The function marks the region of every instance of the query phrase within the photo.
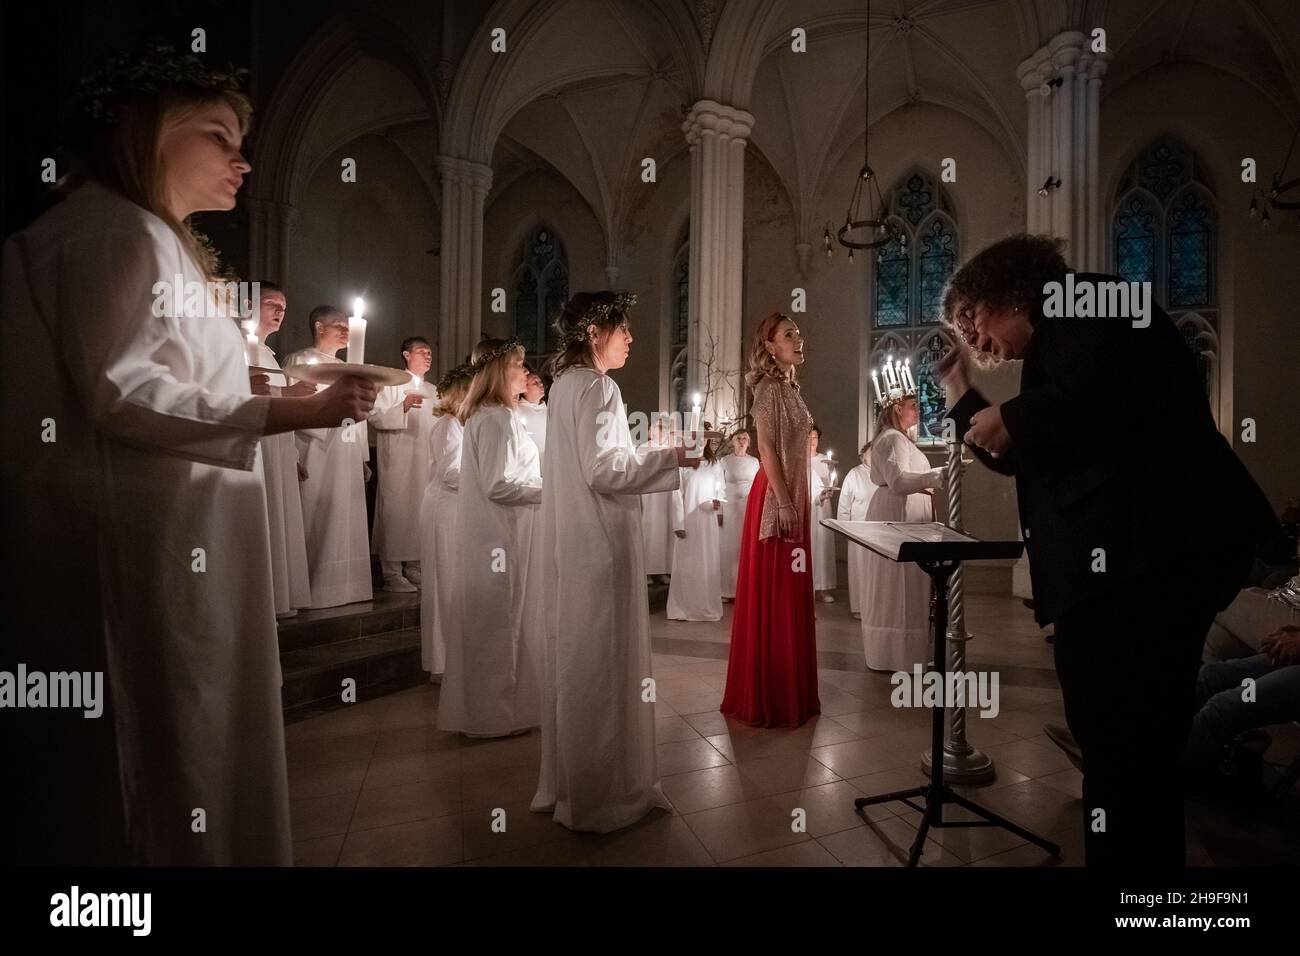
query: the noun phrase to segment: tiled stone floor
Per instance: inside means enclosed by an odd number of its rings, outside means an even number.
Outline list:
[[[730,722],[717,712],[724,683],[731,614],[713,625],[668,622],[661,611],[652,616],[659,766],[665,792],[675,806],[613,835],[576,834],[529,810],[539,763],[539,733],[495,741],[472,741],[436,729],[437,687],[428,684],[288,725],[287,734],[296,861],[301,865],[612,865],[901,866],[920,815],[902,803],[869,807],[867,823],[853,811],[853,798],[911,785],[921,780],[918,757],[928,742],[929,710],[898,710],[888,704],[889,677],[864,670],[858,629],[841,590],[837,604],[817,606],[822,715],[797,730],[761,730]],[[929,866],[1081,865],[1080,775],[1042,734],[1043,722],[1064,722],[1049,646],[1018,599],[974,593],[968,600],[972,666],[1000,671],[1002,712],[994,719],[970,718],[970,740],[996,760],[997,779],[970,791],[981,803],[1062,844],[1061,861],[995,828],[932,831],[922,861]],[[1271,811],[1247,813],[1189,801],[1189,864],[1299,863],[1295,800]],[[806,811],[806,832],[793,831],[794,809]],[[505,832],[493,832],[495,809],[505,810]]]

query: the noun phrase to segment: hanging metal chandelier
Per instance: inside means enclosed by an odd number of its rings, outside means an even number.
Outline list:
[[[869,160],[871,2],[866,0],[867,15],[864,99],[864,162],[856,178],[843,225],[837,230],[836,239],[839,244],[849,249],[848,261],[854,260],[854,250],[878,248],[894,241],[905,244],[907,238],[897,224],[886,219],[884,202]],[[829,222],[823,236],[826,254],[829,259],[834,254]]]
[[[1300,177],[1283,181],[1300,132],[1299,120],[1281,167],[1273,176],[1271,186],[1266,194],[1260,187],[1253,188],[1248,212],[1252,218],[1260,214],[1261,198],[1263,209],[1260,218],[1262,226],[1267,227],[1270,223],[1270,208],[1281,211],[1300,210],[1300,195],[1296,195],[1300,190]],[[1293,194],[1288,198],[1283,199],[1288,193]]]

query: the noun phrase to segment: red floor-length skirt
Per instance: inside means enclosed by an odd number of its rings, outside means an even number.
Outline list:
[[[797,727],[820,712],[816,651],[809,515],[804,516],[801,540],[789,541],[775,536],[760,542],[759,533],[767,482],[763,469],[758,470],[749,495],[742,533],[726,687],[720,711],[725,715],[748,724],[767,727]],[[793,552],[802,547],[801,561]]]

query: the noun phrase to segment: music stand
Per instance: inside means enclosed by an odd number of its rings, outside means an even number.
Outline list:
[[[951,529],[938,522],[841,521],[822,518],[821,525],[894,562],[914,562],[932,578],[931,617],[934,642],[934,664],[941,686],[946,688],[946,632],[948,617],[948,583],[953,570],[964,561],[1018,558],[1024,548],[1021,541],[984,541]],[[899,800],[923,814],[909,857],[907,866],[917,866],[929,828],[1001,827],[1059,857],[1059,846],[954,792],[944,779],[943,743],[946,701],[933,710],[930,777],[928,784],[855,800],[855,810],[865,818],[862,807]],[[983,818],[975,821],[944,821],[942,810],[946,803],[956,804]],[[923,797],[924,806],[914,804],[910,798]]]

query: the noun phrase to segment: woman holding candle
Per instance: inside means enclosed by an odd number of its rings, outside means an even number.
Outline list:
[[[525,366],[527,374],[527,383],[524,393],[520,396],[518,412],[522,422],[537,446],[539,454],[544,457],[546,438],[547,410],[545,400],[545,384],[535,370]]]
[[[721,463],[725,477],[725,495],[722,528],[720,534],[720,557],[723,603],[734,602],[738,566],[740,537],[751,487],[760,466],[756,458],[748,454],[750,436],[747,431],[737,431],[732,438],[732,453],[722,458]]]
[[[716,621],[722,618],[719,519],[726,496],[726,474],[716,457],[715,440],[708,440],[702,453],[703,460],[697,469],[682,468],[680,488],[673,492],[675,537],[671,580],[667,600],[667,618],[671,620],[694,621]],[[704,422],[705,431],[712,427]]]
[[[809,434],[813,423],[795,379],[795,369],[805,361],[803,336],[793,320],[777,311],[762,318],[751,347],[746,382],[753,391],[751,410],[757,431],[761,467],[751,489],[742,535],[730,653],[722,713],[748,724],[775,727],[796,727],[820,712],[815,636],[813,582],[811,570]]]
[[[867,508],[864,521],[930,521],[934,519],[933,492],[943,484],[943,469],[933,468],[910,436],[920,418],[909,366],[888,361],[883,370],[884,388],[878,392],[879,417],[870,452],[870,474],[876,489]],[[863,556],[864,589],[861,595],[861,623],[867,667],[885,671],[909,670],[917,663],[924,665],[931,659],[932,636],[927,622],[931,584],[929,576],[915,564],[894,562],[868,551]]]
[[[546,583],[541,775],[532,810],[553,813],[555,821],[575,830],[608,832],[630,825],[655,808],[670,806],[659,785],[647,596],[642,558],[639,497],[648,492],[672,491],[679,483],[679,467],[696,467],[701,460],[676,447],[634,448],[620,391],[608,372],[625,366],[632,341],[627,314],[636,297],[621,291],[576,294],[565,306],[556,325],[562,337],[560,354],[552,361],[554,380],[549,396],[548,447],[542,509],[543,576]]]
[[[523,347],[514,340],[485,339],[474,349],[474,374],[457,414],[464,427],[456,511],[457,591],[447,616],[439,621],[446,639],[446,664],[438,711],[438,728],[475,737],[496,737],[522,733],[538,724],[541,578],[539,550],[534,546],[534,525],[542,494],[541,464],[538,449],[517,415],[517,402],[527,383]]]
[[[211,319],[212,263],[184,223],[197,210],[231,210],[248,165],[240,151],[251,108],[228,81],[189,59],[155,49],[94,80],[94,126],[65,198],[5,245],[1,321],[6,348],[0,351],[0,408],[6,422],[56,422],[58,439],[42,441],[36,428],[6,428],[0,444],[0,500],[4,501],[6,624],[0,658],[42,671],[100,671],[105,676],[99,719],[86,720],[80,710],[25,709],[5,717],[3,814],[15,823],[5,856],[22,862],[175,865],[263,865],[292,863],[279,665],[265,492],[259,445],[262,436],[364,416],[374,399],[374,387],[352,378],[309,398],[251,394],[244,336],[228,318]],[[171,286],[178,276],[207,290],[197,315],[159,304],[158,285]]]
[[[440,679],[445,670],[447,637],[443,621],[449,619],[451,605],[459,592],[459,569],[461,561],[455,534],[463,429],[457,413],[473,375],[473,366],[467,362],[450,370],[437,384],[438,401],[434,410],[437,416],[430,434],[429,473],[420,512],[421,546],[423,580],[421,592],[421,628],[422,668]]]
[[[674,533],[674,491],[657,492],[640,495],[641,515],[641,535],[644,546],[644,569],[647,576],[663,583],[671,572],[675,538]],[[672,446],[674,441],[665,417],[658,417],[649,428],[649,441],[640,446],[639,453],[652,454],[654,450]]]

